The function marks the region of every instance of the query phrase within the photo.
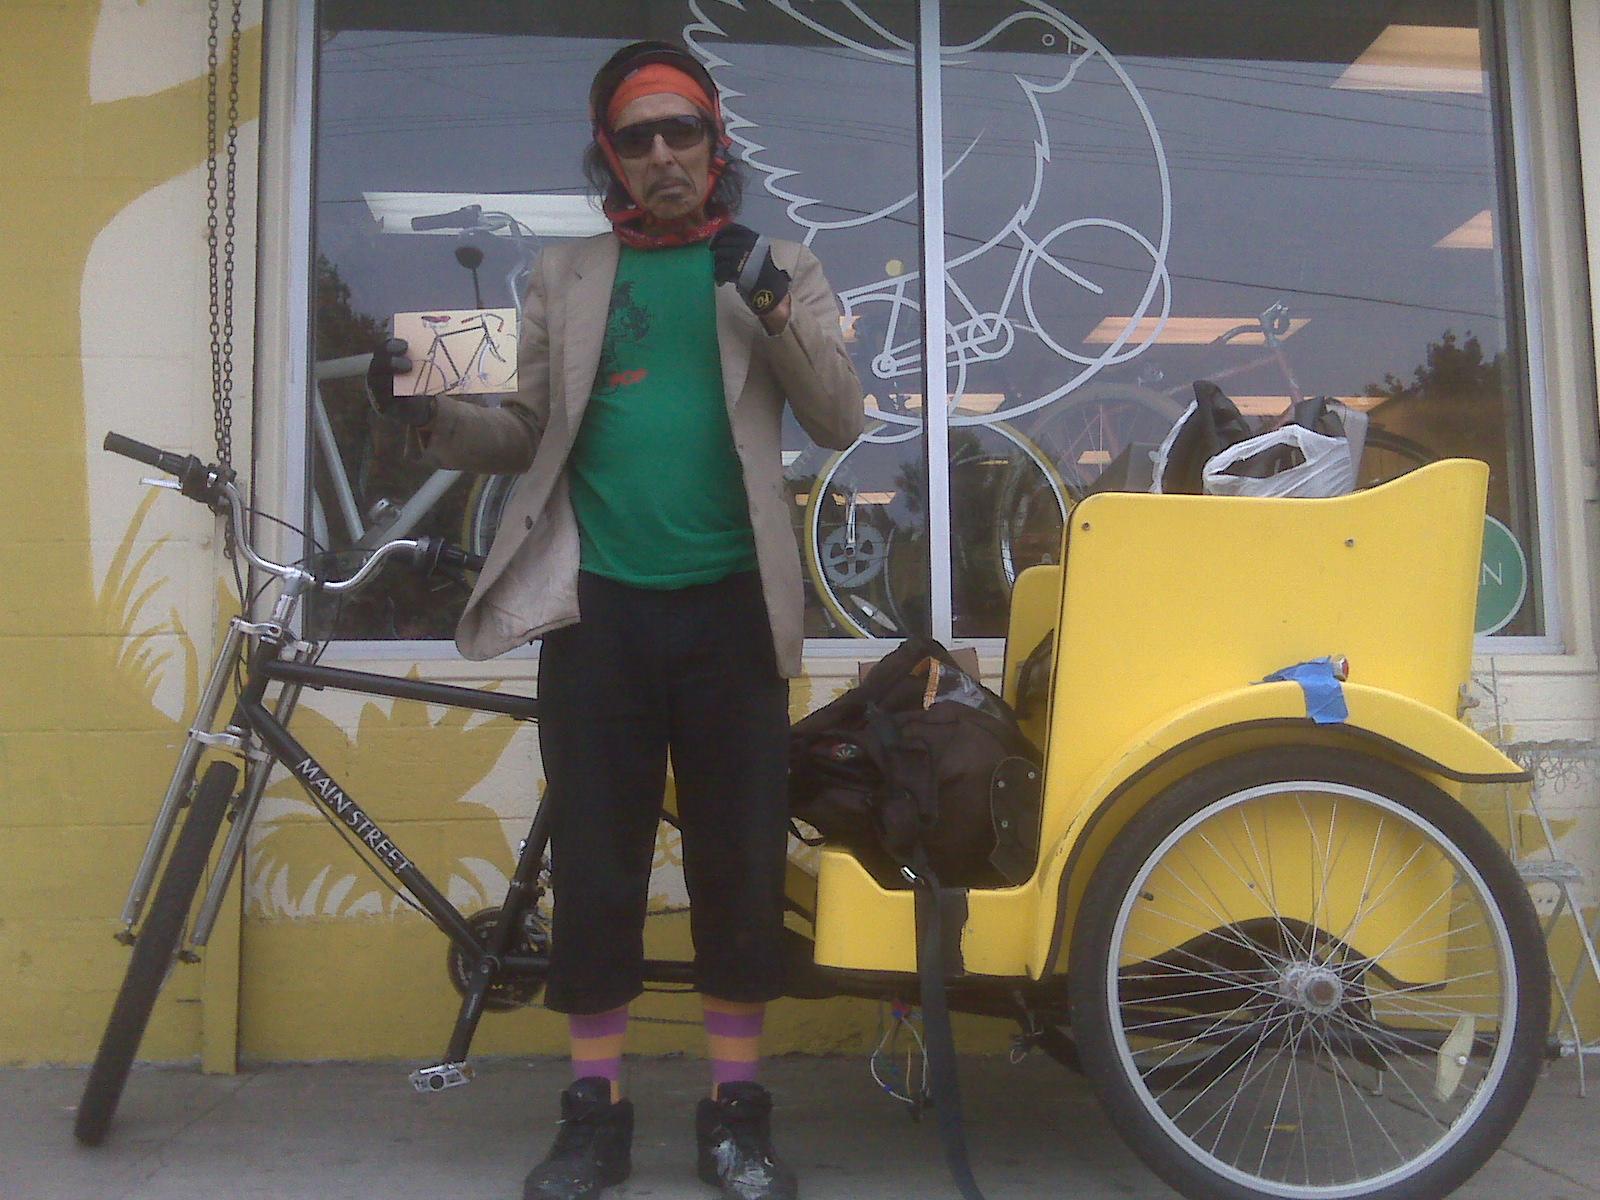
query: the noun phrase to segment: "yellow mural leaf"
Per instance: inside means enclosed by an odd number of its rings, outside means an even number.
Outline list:
[[[297,738],[337,782],[451,900],[466,911],[498,903],[515,863],[496,810],[463,799],[499,761],[520,725],[512,719],[453,708],[439,709],[403,698],[388,704],[364,702],[353,736],[330,717],[302,705],[292,724]],[[257,820],[248,868],[247,902],[253,911],[276,916],[336,916],[393,911],[400,901],[354,857],[351,848],[330,831],[307,823],[308,802]],[[282,777],[268,789],[268,796],[306,799],[298,782]]]

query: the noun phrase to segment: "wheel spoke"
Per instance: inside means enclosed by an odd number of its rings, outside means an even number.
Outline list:
[[[1377,1128],[1394,1152],[1397,1161],[1404,1161],[1404,1154],[1389,1132],[1387,1126],[1380,1118],[1367,1099],[1366,1090],[1353,1080],[1319,1029],[1315,1034],[1328,1051],[1330,1062],[1338,1078],[1349,1084],[1350,1091],[1359,1098],[1373,1124]],[[1336,1088],[1335,1094],[1339,1099],[1341,1118],[1346,1134],[1347,1144],[1350,1152],[1352,1176],[1358,1174],[1360,1169],[1356,1154],[1355,1138],[1349,1122],[1349,1114],[1344,1102],[1344,1091]]]
[[[1250,826],[1249,813],[1240,813],[1240,823],[1250,844],[1251,854],[1257,868],[1267,881],[1269,893],[1268,899],[1272,917],[1282,938],[1285,953],[1299,954],[1306,949],[1297,935],[1292,932],[1283,917],[1283,906],[1280,902],[1277,890],[1277,876],[1271,865],[1270,827],[1263,828],[1263,841],[1267,847],[1267,862],[1263,864],[1260,850],[1256,845],[1255,838]]]
[[[1291,1021],[1291,1014],[1285,1013],[1271,1016],[1264,1024],[1262,1035],[1256,1042],[1242,1072],[1244,1077],[1240,1085],[1228,1102],[1223,1124],[1224,1128],[1239,1097],[1253,1080],[1265,1072],[1287,1044],[1287,1041],[1280,1042],[1272,1058],[1254,1075],[1250,1075],[1250,1069],[1263,1047],[1267,1045],[1271,1034]],[[1176,1121],[1182,1117],[1221,1081],[1220,1077],[1198,1093],[1171,1117]],[[1209,1119],[1197,1128],[1196,1133],[1204,1129]],[[1219,1129],[1218,1141],[1222,1134]]]
[[[1508,1079],[1507,1045],[1532,1046],[1525,1032],[1542,1011],[1537,994],[1526,1001],[1508,951],[1507,864],[1489,861],[1481,833],[1461,841],[1462,816],[1435,817],[1453,803],[1404,771],[1344,751],[1306,750],[1308,761],[1364,764],[1349,773],[1392,782],[1396,792],[1306,776],[1242,785],[1180,810],[1166,823],[1143,821],[1139,857],[1125,856],[1115,895],[1086,894],[1080,926],[1103,913],[1112,937],[1098,975],[1109,1010],[1113,1079],[1125,1079],[1155,1124],[1128,1132],[1136,1147],[1155,1137],[1171,1148],[1198,1192],[1241,1190],[1279,1198],[1314,1191],[1333,1200],[1356,1200],[1438,1166],[1458,1158],[1476,1168],[1510,1128],[1505,1113],[1520,1110],[1534,1075],[1521,1058],[1514,1094],[1491,1109],[1487,1102]],[[1509,936],[1529,937],[1528,919],[1519,911]],[[1360,1081],[1375,1072],[1387,1091]],[[1095,1043],[1079,1039],[1091,1062]]]

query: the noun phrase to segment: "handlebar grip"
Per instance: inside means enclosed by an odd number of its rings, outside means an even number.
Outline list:
[[[448,213],[413,217],[410,224],[413,231],[421,232],[439,229],[463,229],[475,227],[481,223],[482,209],[480,205],[468,205]]]
[[[441,551],[440,560],[446,566],[478,572],[482,570],[486,562],[486,556],[472,554],[460,548],[447,543]]]
[[[484,556],[471,554],[441,538],[429,536],[417,539],[411,562],[422,574],[430,574],[441,567],[479,571],[483,568],[486,560]]]
[[[172,475],[179,476],[183,474],[188,461],[188,457],[154,447],[114,432],[108,432],[103,442],[103,449],[132,459]]]

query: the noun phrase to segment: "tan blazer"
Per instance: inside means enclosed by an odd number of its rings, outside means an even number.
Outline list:
[[[427,465],[480,472],[522,474],[505,507],[499,531],[457,629],[456,644],[465,658],[485,660],[580,619],[577,590],[580,539],[569,498],[566,463],[591,393],[602,347],[619,250],[616,236],[608,233],[547,248],[533,267],[519,339],[519,393],[496,409],[443,397],[428,437],[411,441],[411,454]],[[730,285],[717,287],[717,326],[724,384],[735,448],[740,459],[778,668],[788,678],[801,671],[803,593],[801,571],[782,474],[780,430],[785,401],[811,439],[826,447],[844,449],[862,433],[864,393],[844,346],[836,302],[815,255],[795,242],[773,241],[774,259],[791,275],[792,314],[784,332],[771,337]]]

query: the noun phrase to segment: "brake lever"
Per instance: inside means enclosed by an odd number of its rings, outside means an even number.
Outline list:
[[[140,480],[141,484],[143,485],[177,491],[181,491],[181,486],[176,480],[145,477]]]

